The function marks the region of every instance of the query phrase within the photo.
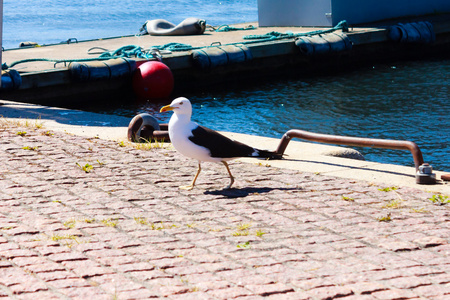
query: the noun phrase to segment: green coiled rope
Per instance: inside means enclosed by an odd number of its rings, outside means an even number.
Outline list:
[[[124,46],[114,51],[106,51],[99,56],[94,58],[74,59],[54,59],[40,58],[26,59],[13,62],[9,65],[5,63],[2,64],[2,70],[6,70],[15,66],[22,63],[35,62],[52,62],[56,64],[61,63],[83,62],[98,61],[107,60],[115,58],[130,58],[134,57],[139,58],[150,59],[154,58],[154,54],[144,50],[139,46],[133,45]]]
[[[348,32],[348,26],[347,21],[343,20],[345,21],[340,21],[337,25],[332,28],[323,30],[318,30],[309,32],[301,33],[282,33],[274,31],[261,35],[248,35],[243,37],[244,39],[249,40],[258,40],[263,41],[285,39],[290,38],[294,38],[304,36],[310,36],[324,34],[333,32],[339,30],[346,32]]]
[[[227,32],[231,31],[248,30],[253,30],[257,28],[252,25],[250,25],[246,27],[242,28],[235,27],[227,25],[221,25],[216,29],[212,28],[217,32]]]

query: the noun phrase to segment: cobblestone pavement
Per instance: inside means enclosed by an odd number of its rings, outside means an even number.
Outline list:
[[[0,298],[31,299],[142,299],[157,297],[172,299],[331,299],[450,299],[450,205],[437,205],[428,199],[434,195],[413,188],[378,186],[370,183],[273,168],[266,161],[249,164],[234,162],[229,165],[237,181],[233,189],[221,190],[229,181],[223,165],[205,164],[196,188],[191,191],[178,190],[178,186],[189,184],[196,170],[196,162],[182,157],[169,148],[142,149],[99,139],[90,139],[48,131],[31,126],[22,128],[9,124],[0,126]]]

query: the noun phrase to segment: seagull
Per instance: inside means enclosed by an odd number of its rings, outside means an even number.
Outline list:
[[[241,157],[251,157],[271,159],[280,159],[282,155],[269,151],[254,148],[234,140],[232,140],[217,132],[208,128],[199,125],[191,120],[192,110],[192,106],[189,100],[183,97],[179,97],[172,101],[170,105],[167,105],[161,108],[160,112],[174,111],[169,121],[168,128],[170,140],[175,149],[184,156],[198,160],[198,170],[191,184],[187,186],[181,186],[180,189],[191,190],[194,186],[197,179],[201,171],[201,162],[221,162],[226,168],[230,178],[230,184],[224,189],[229,189],[234,182],[234,178],[229,168],[227,161]]]

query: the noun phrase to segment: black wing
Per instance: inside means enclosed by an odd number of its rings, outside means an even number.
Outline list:
[[[212,157],[223,158],[231,158],[252,156],[255,151],[255,149],[249,146],[239,142],[230,139],[215,131],[208,128],[201,126],[199,126],[192,131],[193,135],[189,137],[189,140],[198,145],[209,149]]]

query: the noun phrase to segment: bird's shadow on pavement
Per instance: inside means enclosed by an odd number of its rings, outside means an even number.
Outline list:
[[[216,195],[223,196],[229,198],[240,198],[248,196],[254,194],[261,194],[268,193],[275,190],[289,191],[290,190],[298,190],[301,188],[281,188],[259,187],[248,187],[246,188],[234,188],[218,190],[205,191],[204,194],[211,195]]]

